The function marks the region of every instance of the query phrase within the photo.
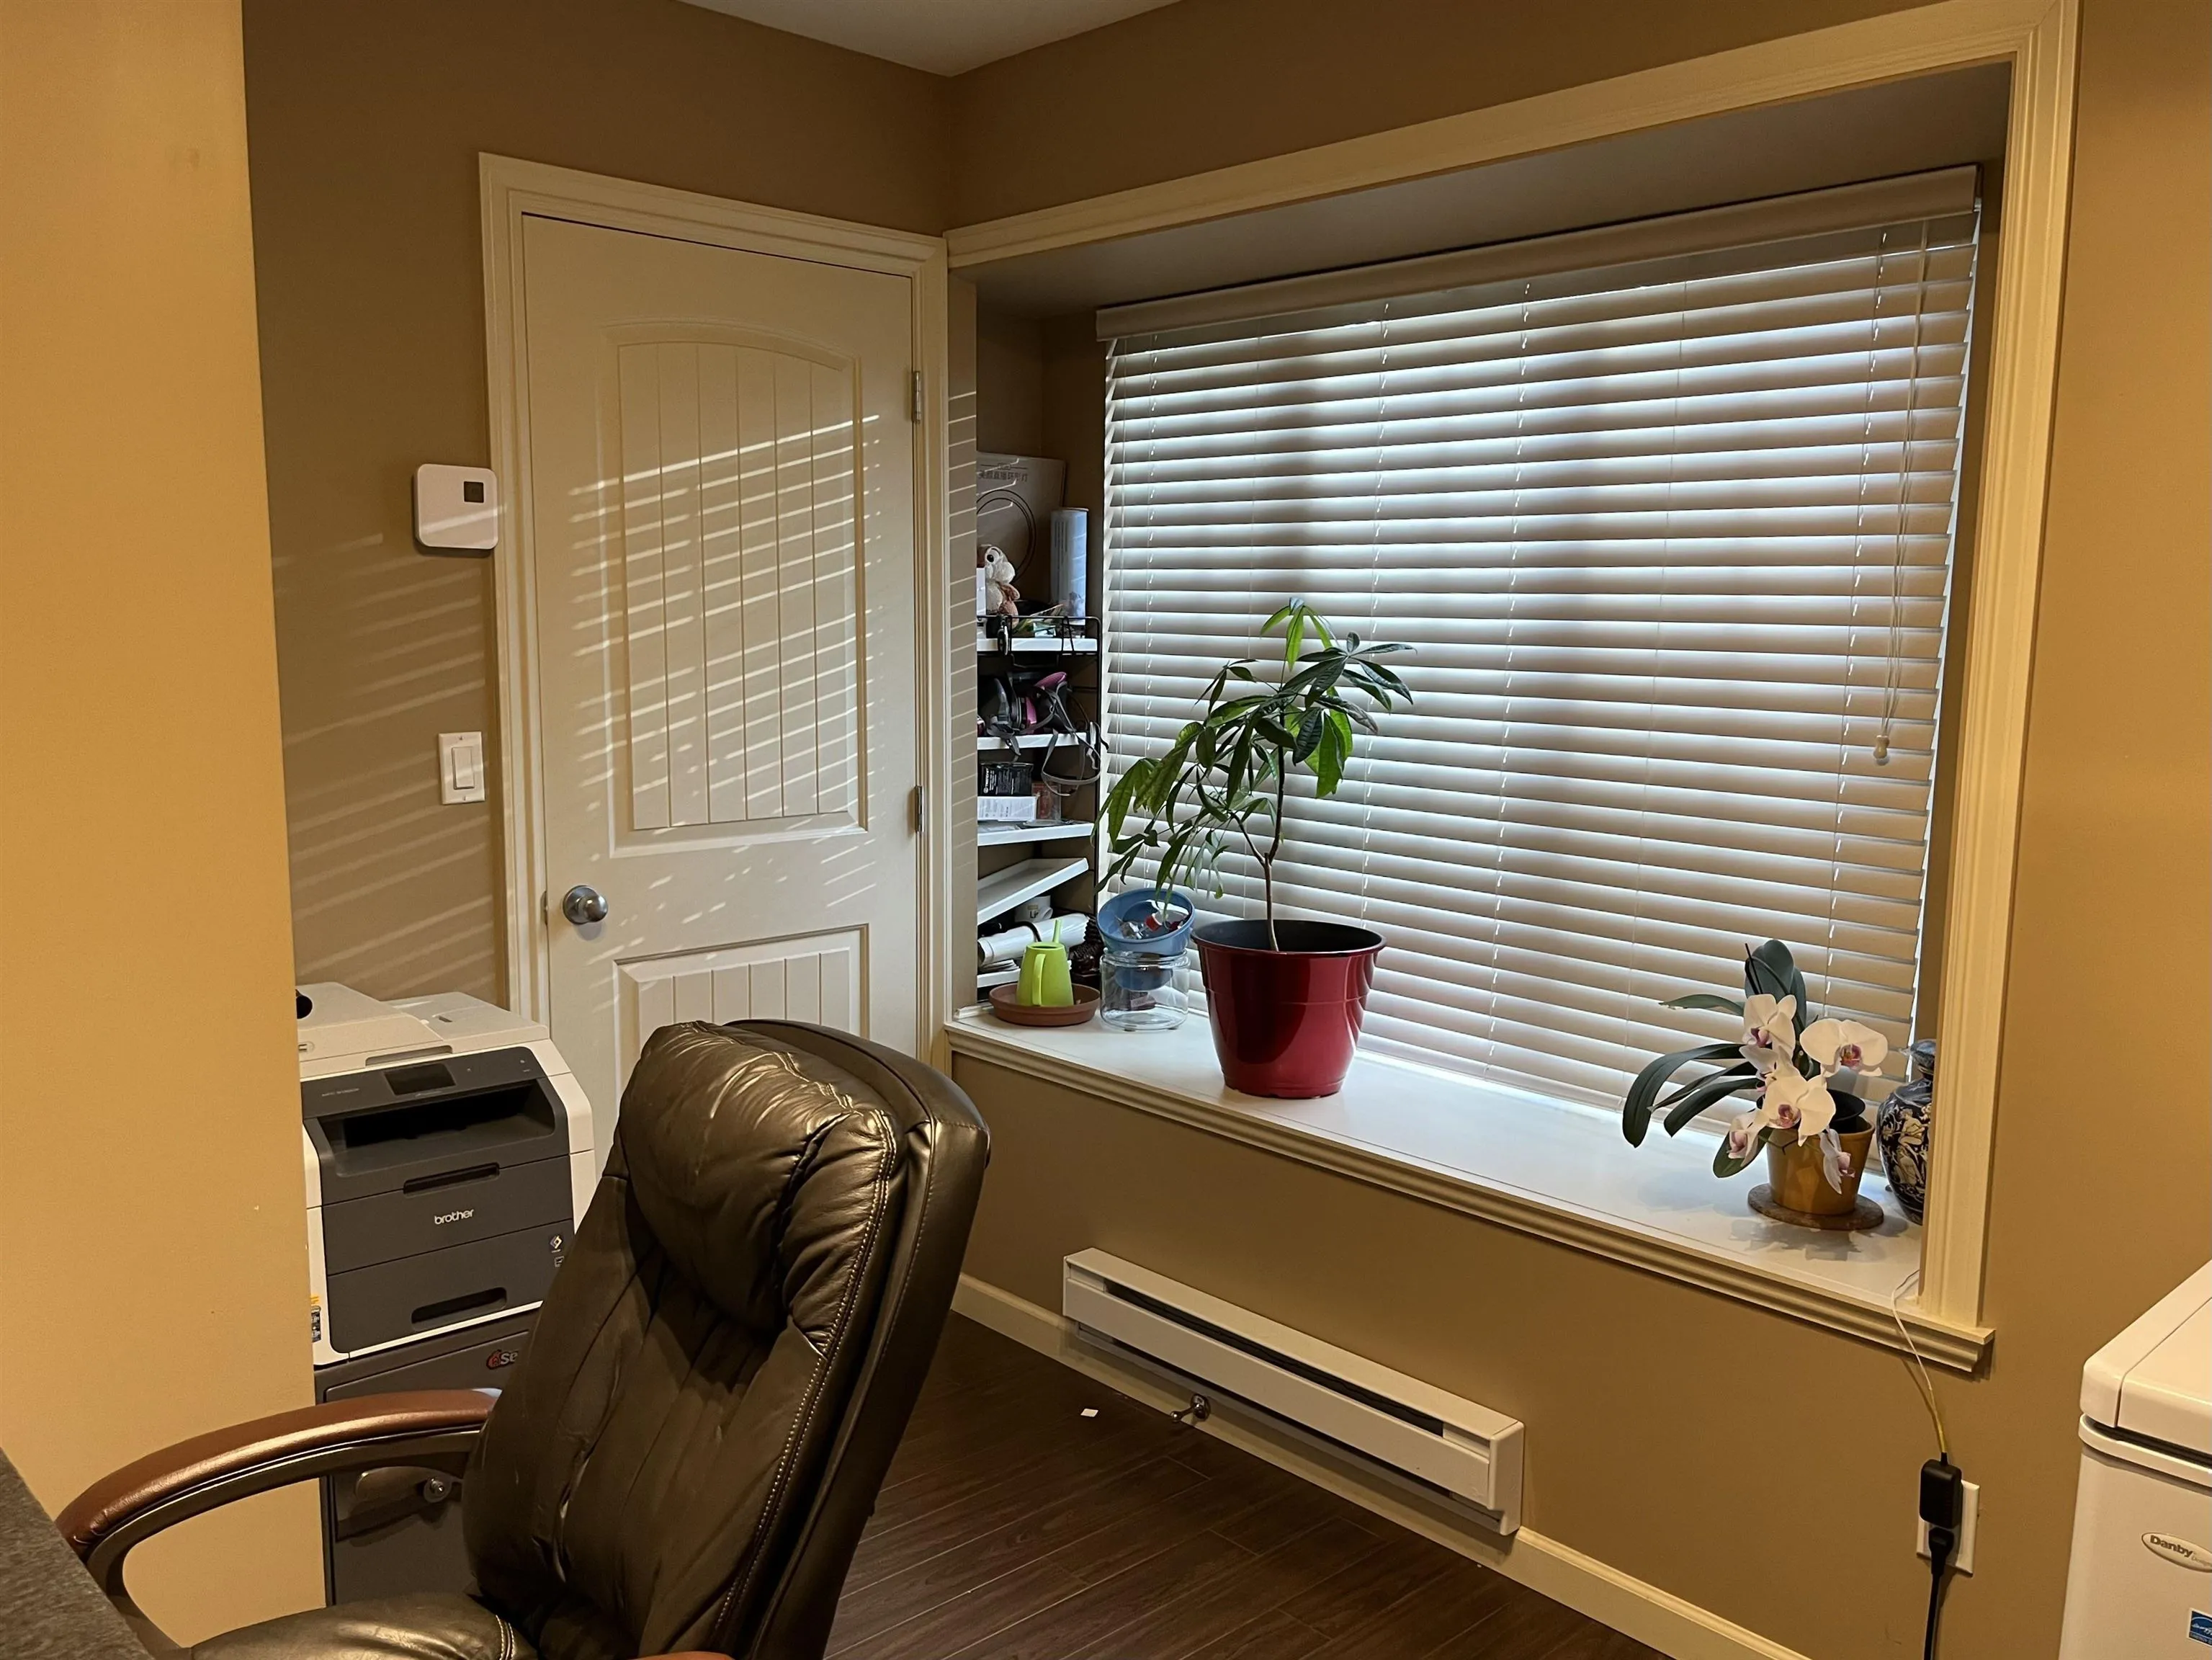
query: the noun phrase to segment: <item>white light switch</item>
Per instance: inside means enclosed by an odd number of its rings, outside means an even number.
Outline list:
[[[440,734],[438,739],[441,801],[448,805],[487,800],[483,735],[477,732]]]

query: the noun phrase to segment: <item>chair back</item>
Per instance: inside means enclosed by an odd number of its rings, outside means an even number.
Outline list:
[[[544,1305],[526,1364],[491,1416],[465,1484],[465,1529],[480,1596],[516,1623],[547,1660],[604,1660],[694,1649],[777,1660],[811,1660],[822,1653],[852,1554],[933,1353],[954,1290],[988,1154],[988,1132],[963,1094],[927,1065],[819,1026],[758,1021],[664,1027],[646,1045],[623,1095],[608,1165]]]

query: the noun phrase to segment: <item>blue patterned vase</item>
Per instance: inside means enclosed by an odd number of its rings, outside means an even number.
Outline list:
[[[1896,1088],[1881,1104],[1877,1113],[1877,1135],[1889,1187],[1911,1223],[1923,1223],[1931,1140],[1936,1046],[1934,1040],[1923,1040],[1910,1046],[1910,1080]]]

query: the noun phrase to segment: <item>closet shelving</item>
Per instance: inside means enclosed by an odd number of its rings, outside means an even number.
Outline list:
[[[985,823],[978,826],[978,846],[1006,846],[1089,838],[1095,831],[1095,824],[1088,819],[1057,822],[1012,823]]]
[[[1037,786],[1040,775],[1066,780],[1086,775],[1096,757],[1102,629],[1098,617],[1054,617],[1029,608],[1018,620],[977,619],[975,637],[980,702],[988,713],[975,737],[980,800],[983,798],[983,770],[1018,762],[1030,769],[1031,800],[1013,810],[1054,815],[1012,819],[976,817],[978,936],[1018,927],[1014,913],[1031,901],[1048,898],[1056,916],[1091,911],[1095,896],[1098,794],[1094,783],[1048,791]],[[1049,539],[1052,512],[1061,505],[1089,508],[1095,529],[1098,503],[1065,500],[1061,464],[1032,456],[979,454],[978,543],[1003,547],[1017,569],[1016,582],[1026,609],[1054,593]],[[981,964],[978,954],[977,996],[1018,976],[1015,964]],[[1053,708],[1037,692],[1037,681],[1058,671],[1067,677]],[[1059,730],[1017,730],[1048,722]],[[1022,503],[994,508],[1018,492]]]
[[[1089,873],[1091,860],[1086,857],[1032,857],[979,879],[977,915],[978,925],[994,920],[1030,899],[1045,895],[1076,877]]]
[[[1015,655],[1028,656],[1061,654],[1075,656],[1097,654],[1101,646],[1095,634],[1073,637],[1016,635],[1010,642],[1001,642],[994,635],[979,627],[975,646],[980,658],[987,661],[994,656],[1004,656],[1009,646]],[[1094,628],[1096,619],[1089,619]]]

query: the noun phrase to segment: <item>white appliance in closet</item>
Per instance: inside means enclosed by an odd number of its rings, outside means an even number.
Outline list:
[[[2083,1444],[2060,1660],[2204,1660],[2212,1656],[2212,1264],[2208,1264],[2103,1348],[2085,1367],[2079,1433]]]

